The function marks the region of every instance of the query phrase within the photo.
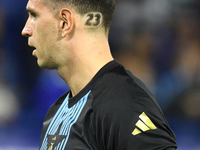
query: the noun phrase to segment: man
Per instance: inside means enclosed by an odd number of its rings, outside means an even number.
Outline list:
[[[29,45],[36,48],[33,52],[33,56],[37,57],[37,62],[40,67],[50,69],[57,69],[60,76],[68,84],[71,89],[57,100],[48,111],[43,124],[43,129],[41,139],[40,150],[59,150],[63,149],[68,150],[77,150],[81,149],[88,150],[140,150],[149,149],[164,150],[162,149],[172,150],[176,149],[175,137],[154,98],[144,85],[128,71],[114,60],[110,52],[108,41],[108,34],[115,3],[114,0],[29,0],[27,6],[29,17],[25,26],[22,32],[23,35],[28,37],[28,41]]]

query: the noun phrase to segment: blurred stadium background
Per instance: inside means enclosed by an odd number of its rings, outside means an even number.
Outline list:
[[[200,124],[200,4],[199,0],[116,0],[116,10],[113,19],[110,35],[110,44],[113,55],[117,61],[121,63],[130,70],[147,85],[158,100],[165,114],[170,125],[176,134],[178,146],[178,150],[200,150],[200,132],[199,128]],[[51,104],[62,94],[68,90],[69,88],[59,77],[56,71],[44,70],[40,69],[37,65],[36,60],[31,54],[33,49],[27,46],[27,38],[21,36],[21,31],[28,17],[25,9],[27,0],[20,1],[12,0],[0,0],[0,150],[37,150],[39,146],[42,123],[46,113]]]

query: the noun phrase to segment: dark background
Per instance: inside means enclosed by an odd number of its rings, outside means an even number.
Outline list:
[[[178,150],[187,150],[189,149],[196,150],[200,149],[200,132],[199,128],[200,122],[200,10],[200,2],[197,0],[117,0],[110,35],[110,43],[113,56],[136,76],[142,80],[157,98],[165,114],[170,125],[177,136]],[[56,71],[39,69],[36,60],[32,55],[32,48],[27,47],[27,38],[21,36],[21,32],[28,16],[25,9],[27,1],[25,0],[18,1],[14,0],[0,0],[0,149],[3,150],[24,150],[37,150],[39,146],[42,123],[46,113],[51,104],[61,95],[69,89],[66,83],[60,79]]]

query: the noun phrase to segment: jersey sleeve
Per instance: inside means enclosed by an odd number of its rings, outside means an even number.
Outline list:
[[[145,92],[141,91],[134,92],[128,93],[123,93],[126,91],[121,91],[117,90],[113,95],[111,91],[108,95],[104,94],[101,98],[102,100],[98,103],[96,108],[94,112],[94,130],[96,137],[97,144],[99,145],[99,149],[104,150],[149,150],[153,149],[160,150],[175,150],[177,147],[175,140],[175,136],[168,124],[162,112],[150,97]]]

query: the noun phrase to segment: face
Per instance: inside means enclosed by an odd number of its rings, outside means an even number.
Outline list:
[[[44,5],[41,1],[42,0],[29,0],[27,4],[27,8],[26,8],[29,14],[29,16],[25,26],[23,30],[22,31],[22,35],[28,37],[28,45],[32,47],[37,48],[33,51],[32,55],[36,57],[37,57],[37,62],[40,67],[50,69],[56,69],[56,65],[57,55],[59,52],[59,48],[55,45],[59,45],[58,30],[58,21],[48,7]]]

